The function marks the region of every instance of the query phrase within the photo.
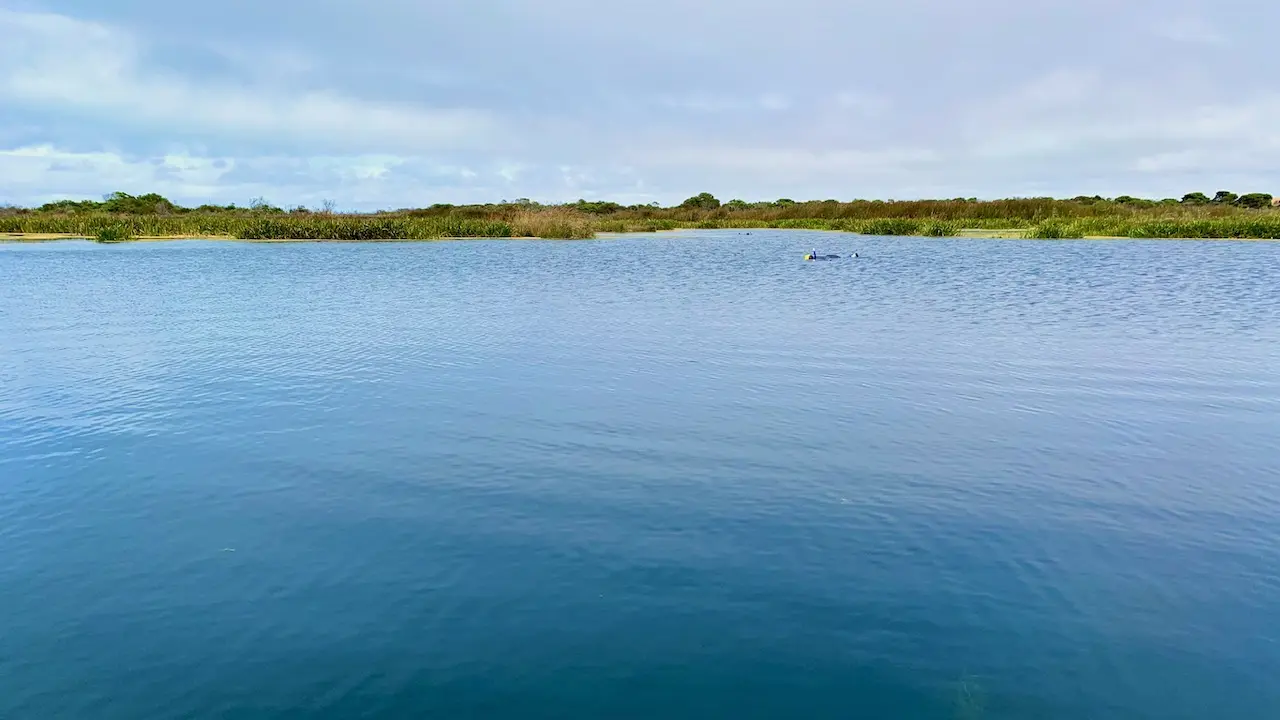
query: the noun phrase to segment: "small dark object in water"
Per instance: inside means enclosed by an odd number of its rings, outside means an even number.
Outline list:
[[[839,255],[830,254],[826,255],[819,255],[815,253],[805,254],[804,260],[809,261],[822,261],[840,259]]]

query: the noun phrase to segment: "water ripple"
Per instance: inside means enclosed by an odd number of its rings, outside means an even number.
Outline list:
[[[971,677],[988,701],[987,718],[1265,718],[1280,713],[1280,534],[1280,270],[1271,243],[941,241],[781,231],[690,232],[596,242],[259,245],[201,241],[109,247],[84,244],[0,245],[0,588],[0,717],[568,717],[954,717],[957,681]],[[860,259],[816,264],[798,261],[813,246]]]

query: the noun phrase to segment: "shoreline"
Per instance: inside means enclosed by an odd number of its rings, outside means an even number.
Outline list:
[[[561,238],[541,238],[533,236],[483,237],[461,236],[447,236],[428,238],[379,238],[355,240],[312,238],[238,238],[222,235],[185,235],[139,236],[120,241],[100,243],[93,238],[81,234],[63,233],[0,233],[0,243],[24,243],[70,241],[80,241],[98,244],[120,244],[192,240],[222,242],[257,243],[267,244],[286,243],[405,243],[477,240],[509,240],[513,241],[551,239],[561,241]]]
[[[944,241],[949,239],[1018,240],[1070,240],[1109,241],[1138,240],[1280,242],[1280,238],[1182,237],[1147,238],[1111,235],[1088,235],[1076,238],[1029,238],[1032,228],[983,229],[975,228],[961,229],[954,235],[941,237],[922,235],[877,235],[857,233],[852,231],[809,228],[721,228],[709,229],[689,227],[649,231],[599,232],[592,238],[563,238],[532,236],[446,236],[427,238],[376,238],[355,240],[312,238],[238,238],[225,235],[193,235],[187,234],[140,236],[116,242],[100,243],[91,237],[72,233],[0,233],[0,242],[13,244],[67,241],[82,241],[97,244],[117,244],[178,241],[189,240],[270,244],[309,243],[410,243],[487,240],[504,241],[551,240],[555,241],[604,239],[643,235],[654,235],[691,232],[820,232],[877,238],[914,238]]]
[[[270,205],[260,198],[244,208],[233,204],[184,207],[154,193],[137,196],[116,192],[101,200],[61,200],[30,208],[0,207],[0,240],[26,242],[78,238],[103,242],[173,240],[190,238],[295,241],[347,240],[351,242],[464,238],[594,239],[625,234],[709,230],[813,230],[879,237],[1018,239],[1280,239],[1280,202],[1265,193],[1235,194],[1223,191],[1213,198],[1197,193],[1157,201],[1131,197],[1015,198],[982,200],[971,198],[901,200],[722,201],[705,192],[672,206],[592,201],[544,204],[525,199],[468,205],[439,204],[364,212],[335,212],[330,204],[315,210],[300,206],[287,209]]]

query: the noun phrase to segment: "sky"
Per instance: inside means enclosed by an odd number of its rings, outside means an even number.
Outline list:
[[[670,204],[706,190],[725,200],[1122,195],[1177,198],[1190,191],[1280,192],[1280,64],[1270,42],[1280,24],[1280,4],[1258,0],[874,0],[111,0],[0,0],[0,204],[33,205],[60,198],[98,198],[109,192],[158,192],[182,204],[268,202],[362,210],[531,198],[544,203],[587,199]]]

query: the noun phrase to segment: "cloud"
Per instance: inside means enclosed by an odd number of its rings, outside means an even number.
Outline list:
[[[235,168],[235,160],[202,158],[176,154],[145,159],[131,159],[114,152],[74,152],[61,150],[49,145],[0,150],[0,195],[25,197],[42,202],[69,196],[96,197],[115,189],[145,192],[162,187],[176,198],[211,198],[220,192],[222,178]]]
[[[1056,72],[973,110],[954,165],[967,160],[992,187],[1027,187],[1026,194],[1130,194],[1179,197],[1186,192],[1207,187],[1243,187],[1266,191],[1279,185],[1274,168],[1280,165],[1280,94],[1268,92],[1211,99],[1194,89],[1186,95],[1154,91],[1150,86],[1115,78],[1103,82],[1098,74]],[[1034,87],[1056,87],[1060,92],[1040,93]]]
[[[1058,68],[976,106],[965,117],[963,134],[973,155],[1027,162],[1067,154],[1088,154],[1097,159],[1128,149],[1141,153],[1154,146],[1172,145],[1168,152],[1186,153],[1189,144],[1201,149],[1227,143],[1253,152],[1274,150],[1279,139],[1273,130],[1280,121],[1280,93],[1251,93],[1226,99],[1205,97],[1200,89],[1190,82],[1177,83],[1176,72],[1156,83],[1120,77],[1106,77],[1098,68]],[[1104,155],[1096,151],[1105,146]]]
[[[483,203],[505,198],[527,197],[543,202],[562,202],[568,197],[588,197],[631,202],[648,202],[653,200],[630,168],[579,166],[538,167],[498,161],[474,166],[425,157],[406,157],[380,154],[293,156],[273,155],[242,157],[208,156],[179,150],[159,155],[132,155],[116,151],[78,152],[45,144],[0,150],[0,198],[21,198],[24,205],[36,205],[63,198],[96,198],[115,190],[139,194],[156,191],[184,205],[246,203],[260,195],[277,204],[319,206],[324,199],[337,198],[342,209],[370,210],[429,205],[437,202]]]
[[[1189,183],[1277,185],[1280,92],[1275,91],[1267,31],[1280,17],[1270,4],[1235,0],[1209,8],[1202,0],[1112,2],[1068,0],[1015,4],[990,0],[831,3],[827,0],[618,0],[606,4],[575,0],[437,0],[429,4],[392,0],[220,0],[100,2],[93,0],[32,0],[63,13],[0,10],[0,172],[0,201],[26,203],[54,196],[94,197],[113,190],[164,192],[184,201],[244,202],[259,194],[281,205],[329,197],[355,209],[528,197],[546,202],[588,198],[676,201],[705,190],[724,197],[910,197],[933,193],[988,197],[1012,194],[1162,194]]]
[[[835,94],[832,99],[835,105],[844,110],[852,110],[868,116],[880,115],[890,109],[892,104],[890,100],[882,95],[846,90]]]
[[[1133,165],[1133,169],[1138,172],[1149,173],[1188,172],[1204,167],[1205,159],[1202,154],[1194,151],[1176,151],[1172,152],[1165,152],[1139,158]]]
[[[1156,34],[1166,39],[1181,43],[1212,45],[1224,44],[1227,40],[1223,34],[1202,17],[1194,15],[1182,15],[1163,20],[1156,28]]]
[[[790,109],[793,105],[791,98],[781,93],[764,93],[759,95],[740,97],[694,94],[681,96],[661,95],[656,98],[656,104],[664,108],[702,113],[715,113],[765,111],[780,111]]]
[[[498,130],[491,114],[478,110],[429,108],[409,103],[362,100],[330,91],[290,92],[288,88],[253,87],[227,82],[196,83],[187,78],[148,66],[138,39],[117,27],[50,14],[22,13],[0,9],[0,96],[5,102],[105,118],[118,123],[218,135],[228,134],[286,141],[310,141],[332,147],[371,149],[419,150],[482,144]],[[306,60],[296,57],[287,59],[295,68],[305,66]]]
[[[760,96],[757,101],[760,107],[767,110],[785,110],[791,107],[791,100],[785,95],[778,93],[767,93]]]
[[[317,201],[333,192],[359,197],[356,208],[370,200],[392,201],[397,195],[393,181],[416,176],[418,185],[431,176],[451,182],[476,174],[464,168],[427,164],[384,155],[320,156],[305,158],[266,156],[244,158],[210,157],[178,152],[154,156],[133,156],[116,152],[75,152],[44,145],[0,150],[0,195],[23,194],[42,202],[70,196],[95,197],[104,194],[104,189],[140,193],[155,191],[188,204],[245,202],[259,195],[275,198],[284,195]]]
[[[916,148],[877,150],[811,150],[783,147],[708,146],[676,148],[633,158],[633,162],[642,166],[669,166],[737,172],[767,172],[788,175],[822,174],[853,175],[872,173],[892,173],[907,172],[938,160],[938,154],[930,149]]]

